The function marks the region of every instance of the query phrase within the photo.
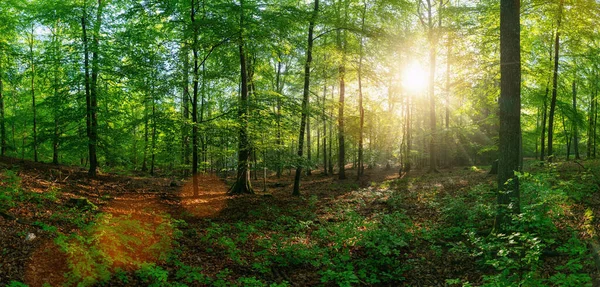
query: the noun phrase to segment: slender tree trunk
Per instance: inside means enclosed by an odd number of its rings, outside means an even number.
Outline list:
[[[95,177],[97,172],[97,155],[96,155],[97,139],[97,81],[99,73],[99,35],[102,22],[101,21],[102,18],[103,4],[102,0],[98,0],[98,5],[96,13],[96,20],[92,37],[91,50],[92,54],[91,73],[91,80],[89,73],[89,56],[86,23],[87,13],[84,6],[84,15],[82,18],[82,28],[83,32],[85,60],[84,61],[86,77],[86,93],[87,115],[88,142],[89,160],[90,165],[88,173],[89,177]]]
[[[554,62],[553,83],[552,96],[551,100],[549,117],[548,136],[548,160],[551,161],[553,160],[553,145],[554,117],[556,105],[557,98],[558,78],[559,56],[560,44],[560,32],[563,6],[564,0],[560,0],[557,27],[555,36],[554,51]]]
[[[254,193],[251,185],[249,167],[249,160],[251,148],[248,138],[247,132],[248,126],[248,103],[249,87],[247,71],[247,65],[244,44],[244,0],[240,0],[240,29],[242,29],[239,36],[239,52],[240,62],[241,84],[241,93],[238,111],[238,115],[240,122],[238,149],[237,179],[233,186],[229,190],[229,194],[239,194]]]
[[[364,55],[363,56],[364,46],[365,20],[367,5],[366,1],[363,1],[363,5],[361,21],[361,33],[359,55],[358,79],[359,97],[359,132],[358,153],[358,157],[357,180],[363,175],[364,170],[363,161],[364,161],[363,154],[364,153],[363,148],[364,124],[364,110],[363,103],[362,80],[362,67]]]
[[[37,139],[37,117],[36,115],[37,111],[36,107],[35,86],[35,65],[33,48],[34,44],[34,27],[32,24],[31,31],[30,48],[31,82],[31,90],[33,118],[33,129],[32,127],[33,139],[34,162],[38,162],[38,152],[37,148],[38,144]]]
[[[412,142],[412,133],[411,135],[412,125],[411,123],[412,119],[412,110],[411,112],[412,97],[413,96],[409,95],[406,100],[406,117],[405,121],[406,121],[405,125],[406,137],[406,151],[405,168],[404,168],[406,173],[410,172],[410,171],[412,167],[411,162],[412,162],[411,158]]]
[[[192,54],[193,52],[193,86],[192,107],[192,174],[193,194],[195,197],[199,195],[198,184],[198,148],[199,150],[198,141],[198,100],[199,78],[198,48],[198,39],[199,29],[196,22],[196,0],[191,0],[191,12],[190,14],[193,33]]]
[[[307,46],[307,52],[305,66],[304,81],[301,122],[299,134],[298,150],[297,153],[299,159],[302,159],[303,155],[303,149],[304,133],[306,129],[306,125],[309,114],[308,110],[310,90],[310,72],[312,60],[313,38],[313,32],[319,8],[319,0],[314,0],[314,8],[312,17],[309,23]],[[302,168],[302,163],[297,166],[294,182],[293,192],[292,195],[296,196],[300,196],[300,180]]]
[[[307,154],[306,171],[306,175],[312,175],[312,147],[311,134],[310,117],[311,119],[310,110],[310,95],[307,103],[307,107],[306,130],[306,146]]]
[[[53,80],[54,100],[53,109],[54,127],[52,147],[53,147],[53,164],[58,165],[59,161],[59,150],[60,133],[59,116],[60,110],[59,106],[62,101],[59,97],[60,97],[59,90],[59,83],[60,55],[60,26],[60,19],[57,19],[55,23],[52,39],[53,48],[54,52],[53,59],[54,64],[53,71]]]
[[[333,118],[334,108],[332,104],[329,113],[329,144],[328,148],[329,148],[328,168],[329,174],[333,175],[334,174],[333,147],[333,139],[334,141],[333,132]],[[332,86],[331,99],[331,103],[334,103],[334,99],[335,89],[333,84]]]
[[[91,118],[92,116],[90,86],[90,76],[89,57],[89,53],[87,31],[87,11],[85,2],[84,1],[83,14],[81,19],[83,43],[84,51],[84,71],[85,75],[84,79],[85,85],[86,111],[86,134],[88,138],[88,159],[90,158],[93,149],[92,144],[91,137]]]
[[[276,83],[276,90],[278,95],[276,102],[276,110],[277,132],[277,141],[276,139],[277,147],[277,152],[276,150],[277,158],[277,167],[276,174],[277,178],[281,178],[283,167],[282,159],[283,147],[282,135],[281,120],[282,116],[281,112],[282,100],[281,100],[283,88],[283,83],[281,79],[282,69],[282,63],[280,59],[281,55],[279,55],[278,60],[277,66]]]
[[[520,2],[512,0],[501,0],[500,21],[501,93],[499,101],[499,117],[500,121],[499,138],[499,151],[498,174],[497,178],[498,190],[497,196],[498,208],[495,226],[497,232],[505,231],[505,225],[511,223],[510,213],[516,214],[520,213],[520,197],[518,177],[515,176],[515,171],[520,171],[521,155],[521,130],[520,123],[521,103],[520,99],[521,71],[520,46]]]
[[[594,94],[592,91],[590,94],[588,109],[588,120],[587,141],[587,150],[586,154],[588,159],[592,158],[591,157],[592,145],[593,141],[592,134],[593,130],[593,126],[594,104]],[[595,85],[595,82],[592,82],[592,85]]]
[[[323,149],[323,173],[324,175],[328,175],[327,164],[327,128],[326,107],[327,87],[327,79],[325,79],[323,90],[323,99],[322,110],[323,132],[323,141],[322,145]]]
[[[204,123],[204,117],[206,106],[205,108],[206,102],[206,70],[205,61],[202,64],[202,82],[200,90],[201,91],[200,110],[200,116],[199,123]],[[207,156],[207,142],[208,138],[205,131],[200,137],[200,143],[202,164],[202,168],[203,172],[206,172],[207,165],[208,161]]]
[[[4,103],[3,79],[3,61],[2,54],[0,54],[0,156],[5,156],[7,147],[6,134],[5,112]]]
[[[154,92],[154,84],[152,84],[151,93],[152,93],[151,97],[152,103],[152,133],[151,154],[151,164],[150,173],[152,176],[154,175],[155,167],[156,143],[156,126],[157,128],[156,119],[156,105]]]
[[[428,24],[429,28],[428,31],[429,53],[429,81],[428,85],[429,105],[430,134],[431,132],[429,147],[430,156],[429,161],[429,172],[437,172],[437,159],[436,140],[437,136],[436,127],[435,94],[434,92],[436,61],[436,54],[437,42],[434,28],[432,10],[432,6],[429,0],[427,0],[428,4]]]
[[[549,80],[546,85],[546,89],[542,110],[543,108],[542,115],[542,127],[540,144],[541,148],[540,153],[540,161],[543,161],[545,156],[545,144],[546,144],[545,140],[546,132],[547,112],[548,99],[549,89]]]
[[[579,147],[578,131],[578,127],[577,114],[578,116],[577,107],[576,97],[577,95],[576,83],[574,80],[572,85],[573,97],[573,110],[574,114],[573,123],[573,143],[575,156],[575,160],[580,160]]]
[[[182,114],[183,118],[182,131],[182,162],[186,165],[190,165],[189,142],[189,121],[190,117],[189,106],[190,99],[189,82],[189,71],[190,67],[189,58],[189,48],[185,42],[182,48],[181,55],[183,62],[182,97]],[[188,169],[185,174],[190,171]]]
[[[144,104],[143,102],[144,108],[144,147],[142,163],[141,171],[144,172],[148,171],[147,164],[147,158],[149,146],[149,130],[150,126],[149,122],[148,105],[148,95],[145,95],[144,98]]]
[[[447,45],[447,54],[446,65],[447,63],[446,72],[446,82],[445,89],[446,87],[445,95],[446,93],[445,110],[445,131],[444,136],[445,134],[444,141],[444,162],[445,166],[449,166],[450,162],[449,157],[450,159],[450,143],[451,145],[449,122],[450,124],[450,108],[449,104],[450,100],[451,73],[452,39],[449,38]]]

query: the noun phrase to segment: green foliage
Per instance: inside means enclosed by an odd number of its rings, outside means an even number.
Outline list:
[[[544,286],[548,284],[564,286],[582,286],[590,284],[592,278],[581,272],[587,261],[587,248],[575,233],[565,242],[559,241],[565,231],[572,232],[567,226],[565,230],[560,230],[555,223],[563,218],[570,199],[562,188],[574,184],[568,181],[562,181],[556,186],[551,185],[554,174],[548,173],[541,173],[535,176],[528,174],[519,175],[521,190],[521,214],[515,215],[513,219],[514,223],[503,233],[492,233],[483,237],[479,231],[492,227],[489,222],[494,216],[494,195],[485,191],[485,186],[477,186],[470,191],[467,198],[445,199],[447,208],[442,209],[445,221],[457,223],[458,229],[451,229],[447,226],[442,229],[453,231],[451,238],[460,238],[459,229],[464,227],[466,239],[453,246],[452,252],[463,252],[477,259],[482,265],[492,267],[497,272],[484,276],[484,286]],[[556,273],[546,278],[540,276],[540,272],[543,263],[542,256],[545,250],[554,250],[568,255],[569,259],[565,265],[557,268]]]
[[[18,281],[10,281],[8,285],[6,286],[9,287],[28,287],[28,285]]]
[[[168,280],[169,272],[160,267],[152,263],[143,263],[140,267],[135,273],[140,277],[142,281],[150,286],[156,287],[163,286]]]

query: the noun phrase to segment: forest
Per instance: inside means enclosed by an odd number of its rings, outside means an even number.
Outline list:
[[[463,286],[600,286],[600,221],[600,159],[596,159],[600,68],[600,0],[0,0],[0,286]]]

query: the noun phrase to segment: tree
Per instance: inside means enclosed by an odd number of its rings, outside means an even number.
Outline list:
[[[555,36],[554,51],[554,63],[553,78],[552,95],[551,99],[549,116],[548,129],[548,143],[547,148],[548,160],[552,161],[554,156],[553,151],[553,145],[554,123],[556,105],[557,101],[558,83],[559,60],[561,25],[563,9],[564,0],[560,0],[558,14],[557,24]]]
[[[519,182],[515,172],[520,171],[521,155],[521,124],[520,120],[521,110],[521,67],[520,44],[520,0],[501,0],[500,6],[500,63],[501,75],[499,107],[499,119],[500,123],[499,136],[499,155],[497,180],[498,186],[498,208],[495,226],[496,230],[500,231],[504,230],[506,224],[510,223],[510,213],[516,214],[520,213],[520,201]]]
[[[238,111],[238,116],[240,123],[238,142],[238,153],[237,174],[236,181],[229,191],[230,194],[241,194],[254,193],[252,188],[250,179],[249,160],[251,151],[251,147],[248,138],[248,81],[247,66],[244,43],[244,0],[240,0],[239,25],[240,29],[238,41],[240,65],[240,73],[241,83],[239,104]]]
[[[303,158],[304,134],[306,127],[309,112],[308,111],[310,88],[310,80],[313,44],[313,35],[315,23],[318,14],[319,4],[319,0],[314,0],[314,8],[311,19],[309,23],[306,56],[306,60],[304,68],[304,82],[302,106],[302,112],[298,144],[298,149],[297,154],[300,160]],[[299,186],[300,188],[300,180],[302,168],[302,164],[299,164],[296,169],[293,191],[292,195],[296,196],[300,196]]]

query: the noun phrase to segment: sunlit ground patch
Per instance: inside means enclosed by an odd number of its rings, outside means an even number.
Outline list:
[[[215,175],[199,174],[196,176],[197,188],[195,192],[194,187],[194,178],[190,178],[182,188],[179,193],[180,203],[181,207],[184,208],[187,213],[195,217],[212,217],[216,216],[225,208],[229,197],[227,194],[228,187],[222,180]]]

